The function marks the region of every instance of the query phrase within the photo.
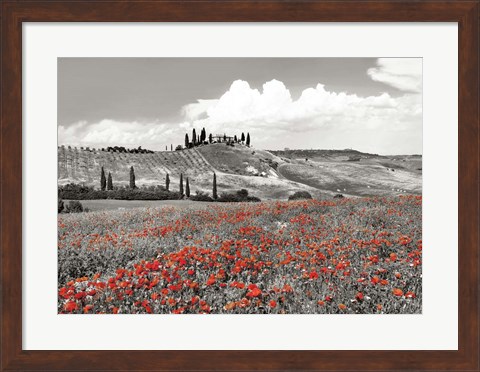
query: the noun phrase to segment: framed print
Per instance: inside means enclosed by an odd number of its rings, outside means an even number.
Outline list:
[[[2,3],[2,57],[1,76],[2,370],[365,370],[422,369],[478,370],[479,80],[479,1],[403,1],[249,2],[211,1],[57,1],[6,1]]]

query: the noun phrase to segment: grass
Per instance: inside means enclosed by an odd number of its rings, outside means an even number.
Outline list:
[[[58,216],[58,313],[214,313],[237,314],[259,313],[288,314],[296,313],[339,314],[422,313],[422,251],[421,196],[401,196],[331,200],[221,204],[205,203],[209,208],[198,208],[198,204],[190,204],[188,210],[172,206],[160,208],[140,208]]]
[[[155,200],[114,200],[107,199],[103,200],[81,200],[82,206],[92,212],[101,211],[122,210],[126,209],[143,208],[175,207],[180,209],[193,208],[205,208],[210,203],[187,200]],[[63,200],[67,204],[69,200]]]

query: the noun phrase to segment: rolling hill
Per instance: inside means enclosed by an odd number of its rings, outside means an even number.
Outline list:
[[[422,160],[420,155],[404,156],[383,156],[362,153],[354,150],[302,150],[268,151],[256,149],[237,144],[233,147],[222,144],[213,144],[180,151],[166,151],[139,154],[110,152],[93,149],[58,147],[58,184],[62,185],[70,182],[99,187],[101,167],[103,166],[106,173],[111,172],[114,185],[127,185],[129,181],[129,167],[134,166],[137,185],[164,185],[166,173],[171,177],[171,189],[177,189],[180,173],[189,178],[192,194],[197,190],[211,193],[213,171],[217,173],[217,184],[219,193],[232,191],[244,188],[249,190],[250,194],[265,199],[285,199],[295,191],[304,190],[319,198],[331,197],[338,193],[352,196],[375,195],[393,195],[401,193],[421,194]]]

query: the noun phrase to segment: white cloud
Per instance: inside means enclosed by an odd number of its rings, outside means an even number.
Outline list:
[[[124,122],[106,119],[96,123],[89,123],[84,121],[78,122],[67,127],[60,125],[58,128],[58,136],[59,144],[78,146],[100,147],[115,146],[124,146],[130,148],[135,148],[139,146],[150,149],[164,149],[166,145],[179,143],[178,133],[181,126],[166,123],[152,122],[143,123],[141,122]]]
[[[377,61],[377,66],[368,69],[367,73],[372,79],[372,80],[384,83],[403,91],[412,92],[421,92],[422,88],[422,60],[419,58],[379,58]]]
[[[392,142],[392,138],[409,138],[410,143],[412,135],[420,139],[415,140],[416,150],[411,149],[411,143],[397,146],[396,152],[403,152],[408,146],[408,152],[421,152],[421,119],[422,111],[420,94],[409,93],[399,97],[393,97],[386,93],[367,97],[361,97],[353,94],[330,92],[321,84],[313,88],[305,89],[297,100],[292,99],[290,92],[282,82],[274,80],[265,83],[262,90],[254,89],[245,81],[239,80],[233,82],[230,88],[217,100],[202,101],[188,105],[184,112],[195,113],[187,118],[193,127],[204,127],[215,133],[239,134],[240,131],[254,133],[256,146],[270,148],[293,147],[292,140],[298,147],[331,148],[353,147],[364,151],[387,152],[393,148],[382,145]],[[366,142],[371,144],[367,149]]]
[[[105,119],[96,123],[79,122],[69,126],[59,126],[59,144],[96,147],[114,146],[139,147],[161,150],[167,145],[183,144],[185,132],[190,134],[192,129],[205,127],[208,133],[236,135],[249,132],[252,136],[252,144],[258,148],[275,149],[286,147],[299,148],[354,148],[361,151],[385,154],[418,153],[422,151],[421,59],[379,59],[376,67],[369,69],[367,74],[374,80],[384,82],[404,91],[403,96],[393,97],[387,93],[364,97],[353,94],[329,92],[322,83],[304,90],[298,99],[294,100],[284,82],[273,80],[265,83],[261,90],[250,87],[248,82],[241,80],[234,81],[226,92],[218,99],[201,99],[182,108],[183,119],[177,123],[145,122],[124,122]]]

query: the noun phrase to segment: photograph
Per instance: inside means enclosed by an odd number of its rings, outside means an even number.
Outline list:
[[[422,227],[423,59],[415,56],[398,58],[294,57],[107,57],[57,57],[57,179],[58,199],[57,239],[57,314],[377,314],[422,314]]]

